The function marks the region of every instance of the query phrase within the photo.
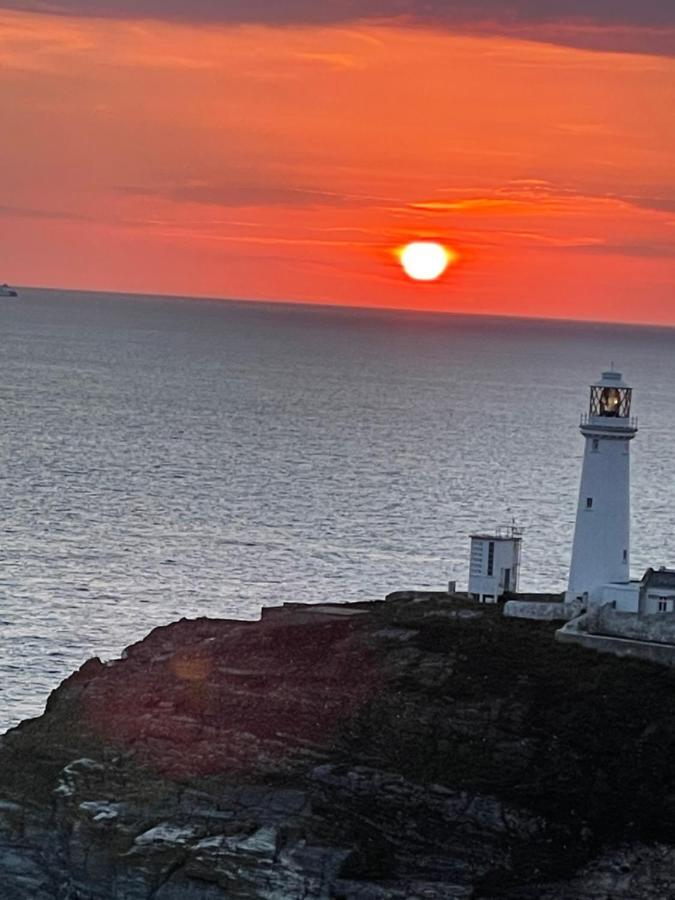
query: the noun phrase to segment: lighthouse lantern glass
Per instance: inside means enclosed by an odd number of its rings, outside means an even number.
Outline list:
[[[600,397],[600,403],[601,415],[610,416],[617,416],[619,411],[621,398],[618,388],[609,387],[602,390]]]
[[[614,418],[628,418],[630,414],[631,398],[632,392],[631,388],[596,385],[591,390],[590,415],[595,417]]]

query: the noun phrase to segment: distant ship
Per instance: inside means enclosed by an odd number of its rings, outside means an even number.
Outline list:
[[[0,285],[0,297],[18,297],[18,292],[11,288],[6,284],[2,284],[4,285]]]

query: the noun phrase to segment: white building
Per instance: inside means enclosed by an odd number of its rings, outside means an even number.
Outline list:
[[[517,592],[519,582],[522,540],[522,532],[514,526],[498,529],[492,534],[471,534],[471,545],[468,593],[472,598],[484,603],[496,603],[506,592]]]
[[[639,585],[639,606],[638,611],[641,616],[675,612],[675,570],[662,567],[657,570],[648,568]]]
[[[632,389],[624,383],[619,372],[604,372],[600,381],[591,386],[589,412],[582,417],[580,429],[585,441],[585,446],[573,547],[566,601],[583,601],[591,605],[615,602],[618,610],[637,611],[639,582],[630,582],[630,443],[637,433],[637,420],[631,417]]]

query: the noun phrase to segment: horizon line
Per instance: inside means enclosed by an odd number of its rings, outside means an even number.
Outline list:
[[[425,315],[446,317],[507,320],[511,321],[549,323],[564,323],[613,327],[675,330],[675,322],[669,323],[642,321],[621,321],[598,319],[582,319],[557,316],[535,316],[510,313],[494,313],[428,309],[403,306],[383,306],[364,303],[355,304],[321,301],[264,298],[239,298],[205,294],[190,295],[186,294],[172,294],[138,291],[85,288],[58,287],[39,285],[15,285],[17,290],[28,290],[83,294],[96,294],[153,299],[184,300],[227,303],[244,305],[253,304],[271,306],[302,307],[346,311],[358,311],[388,313],[407,313],[413,315]]]

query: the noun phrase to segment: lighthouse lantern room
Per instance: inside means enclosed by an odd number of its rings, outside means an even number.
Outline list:
[[[630,579],[630,443],[637,433],[637,420],[631,417],[632,389],[625,384],[619,371],[603,372],[601,380],[591,386],[589,412],[582,416],[580,428],[585,444],[571,563],[566,600],[573,601],[601,602],[604,589],[610,585],[629,585]]]

